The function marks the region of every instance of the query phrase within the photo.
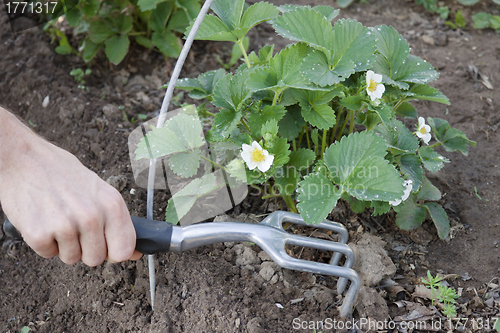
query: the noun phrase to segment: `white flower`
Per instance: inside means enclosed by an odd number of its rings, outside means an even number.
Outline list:
[[[366,75],[367,93],[370,97],[372,101],[374,101],[379,98],[381,98],[383,94],[385,91],[385,86],[379,82],[383,81],[382,80],[382,75],[378,74],[375,74],[373,71],[369,70]]]
[[[274,160],[274,156],[269,154],[267,150],[263,149],[256,141],[253,141],[251,146],[246,144],[242,144],[242,151],[241,156],[247,164],[249,169],[252,170],[257,167],[261,172],[265,172],[269,170]]]
[[[405,180],[403,184],[406,188],[402,197],[400,198],[402,199],[396,199],[393,201],[389,201],[389,204],[393,206],[397,206],[402,202],[406,200],[409,196],[412,190],[412,180]]]
[[[431,138],[431,134],[430,133],[431,129],[430,126],[425,124],[425,120],[423,117],[419,117],[418,120],[418,127],[416,133],[417,136],[423,140],[425,144],[428,144]]]

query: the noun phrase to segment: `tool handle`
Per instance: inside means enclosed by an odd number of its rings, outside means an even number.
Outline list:
[[[164,222],[146,219],[134,216],[131,216],[136,234],[136,250],[145,254],[150,254],[169,251],[172,233],[172,224]],[[4,232],[7,236],[16,240],[22,240],[22,236],[7,218],[4,222],[3,227]]]

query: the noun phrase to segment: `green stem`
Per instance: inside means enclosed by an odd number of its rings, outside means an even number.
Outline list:
[[[349,133],[352,134],[354,129],[355,120],[355,116],[357,112],[353,111],[351,113],[351,117],[350,124]]]
[[[337,131],[338,124],[340,123],[341,117],[344,107],[345,106],[341,106],[341,107],[337,116],[337,120],[332,132],[330,143],[330,144],[334,144],[333,143],[335,139],[335,135]]]
[[[237,44],[240,48],[244,57],[246,63],[248,68],[251,68],[251,65],[246,51],[243,45],[242,40],[237,40],[236,42]]]
[[[217,116],[213,113],[207,110],[204,110],[204,112],[207,116],[208,115],[212,117],[214,117]]]
[[[301,145],[302,139],[305,132],[305,126],[304,124],[302,131],[299,136],[298,146],[300,149]]]
[[[277,91],[276,93],[275,91],[275,95],[272,103],[273,106],[276,105],[280,94],[281,94],[281,91]]]
[[[434,148],[442,145],[442,143],[440,142],[436,142],[436,143],[429,146],[427,147],[430,148]]]
[[[322,144],[320,158],[323,158],[323,155],[326,148],[327,142],[327,136],[328,130],[326,129],[324,129],[323,132]]]
[[[209,159],[204,156],[200,155],[200,157],[204,160],[221,169],[227,172],[229,172],[225,167]]]
[[[262,197],[263,200],[271,198],[281,197],[284,195],[280,194],[268,194],[270,195],[266,195]]]
[[[240,120],[241,123],[246,129],[250,134],[251,132],[251,131],[248,125],[243,118]]]
[[[306,136],[308,149],[311,149],[311,146],[309,137],[307,127],[305,133]]]
[[[349,117],[350,116],[346,115],[345,120],[343,123],[343,124],[338,135],[337,141],[338,140],[339,142],[342,136],[342,134],[346,126],[349,119]],[[350,109],[349,113],[355,111],[351,111]]]
[[[298,150],[297,149],[295,138],[293,141],[292,139],[292,143],[293,147],[292,145],[293,151],[294,151]]]
[[[298,213],[298,211],[294,202],[290,195],[283,195],[283,198],[288,207],[292,212],[297,213]]]
[[[403,98],[399,101],[398,102],[395,106],[394,105],[393,112],[394,112],[400,107],[403,102],[404,104],[405,98]]]

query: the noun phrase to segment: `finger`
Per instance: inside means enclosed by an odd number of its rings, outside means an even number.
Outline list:
[[[134,253],[135,248],[136,236],[134,228],[126,205],[118,191],[113,188],[106,200],[106,219],[104,223],[104,235],[106,240],[108,255],[108,259],[112,262],[120,262],[130,259]]]
[[[32,226],[32,228],[30,228],[30,232],[25,232],[22,230],[20,230],[24,240],[37,254],[45,258],[51,258],[57,255],[59,251],[58,245],[53,235],[46,231],[38,229],[36,226]]]
[[[79,261],[82,253],[80,245],[78,232],[71,222],[67,222],[59,228],[58,227],[55,239],[57,243],[59,250],[59,258],[65,263],[71,265]]]
[[[141,252],[135,250],[132,256],[129,260],[136,260],[140,259],[143,255]]]
[[[107,251],[106,241],[104,236],[103,223],[102,219],[88,219],[84,222],[80,222],[80,237],[79,239],[82,253],[81,256],[81,260],[87,265],[93,267],[101,264],[106,259]]]

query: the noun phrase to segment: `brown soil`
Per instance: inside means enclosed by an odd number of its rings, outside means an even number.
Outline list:
[[[334,283],[328,278],[283,270],[279,282],[272,284],[253,274],[251,267],[237,267],[234,249],[221,245],[209,246],[179,254],[159,254],[157,261],[157,307],[153,313],[150,304],[146,260],[89,268],[82,264],[66,266],[56,258],[49,260],[40,258],[27,246],[2,237],[0,241],[0,332],[18,332],[27,324],[34,332],[291,332],[293,319],[318,320],[339,316],[334,295],[323,287]],[[498,161],[500,142],[497,128],[500,124],[500,36],[491,30],[452,31],[434,16],[412,2],[392,0],[373,1],[369,4],[355,4],[340,14],[356,19],[366,25],[391,24],[410,41],[412,53],[427,60],[439,70],[440,78],[434,83],[450,100],[451,106],[423,102],[416,105],[421,115],[444,118],[478,143],[468,156],[443,152],[452,162],[440,172],[428,176],[444,193],[444,205],[452,221],[454,236],[450,242],[439,241],[430,222],[410,233],[397,230],[390,215],[379,221],[343,210],[334,216],[355,234],[363,227],[364,232],[376,233],[389,242],[387,248],[398,269],[397,274],[403,280],[421,276],[427,271],[468,275],[473,279],[456,281],[454,286],[481,289],[486,283],[499,275],[499,246],[500,224],[497,219],[500,205],[500,196],[496,189],[500,174]],[[75,57],[55,55],[49,38],[37,28],[13,35],[2,11],[0,15],[0,103],[22,117],[42,136],[74,154],[88,167],[105,179],[122,174],[128,180],[121,192],[134,215],[145,216],[146,191],[135,186],[129,163],[127,136],[136,126],[125,120],[121,111],[103,113],[103,107],[110,104],[122,105],[129,119],[142,112],[153,118],[164,94],[157,90],[158,83],[166,82],[174,62],[168,61],[167,67],[159,55],[134,49],[120,68],[95,63],[86,84],[88,91],[80,89],[69,73],[72,69],[86,66]],[[182,75],[191,77],[217,66],[216,56],[228,57],[225,48],[213,43],[197,43]],[[270,40],[272,30],[265,27],[251,34],[253,48],[274,42],[283,45],[279,39]],[[263,212],[263,206],[247,201],[235,208],[234,215]],[[154,217],[161,220],[169,192],[157,191]],[[494,85],[491,91],[469,72],[469,65],[474,65]],[[478,6],[464,9],[466,19],[484,6],[482,1]],[[296,3],[317,5],[331,3],[325,0],[301,0]],[[424,43],[422,35],[434,37],[434,45]],[[51,96],[48,108],[41,108],[44,96]],[[142,91],[151,98],[146,102],[136,95]],[[474,295],[463,291],[466,300]],[[290,300],[305,298],[291,305]],[[290,2],[275,0],[276,5]],[[127,77],[131,83],[123,85]]]

